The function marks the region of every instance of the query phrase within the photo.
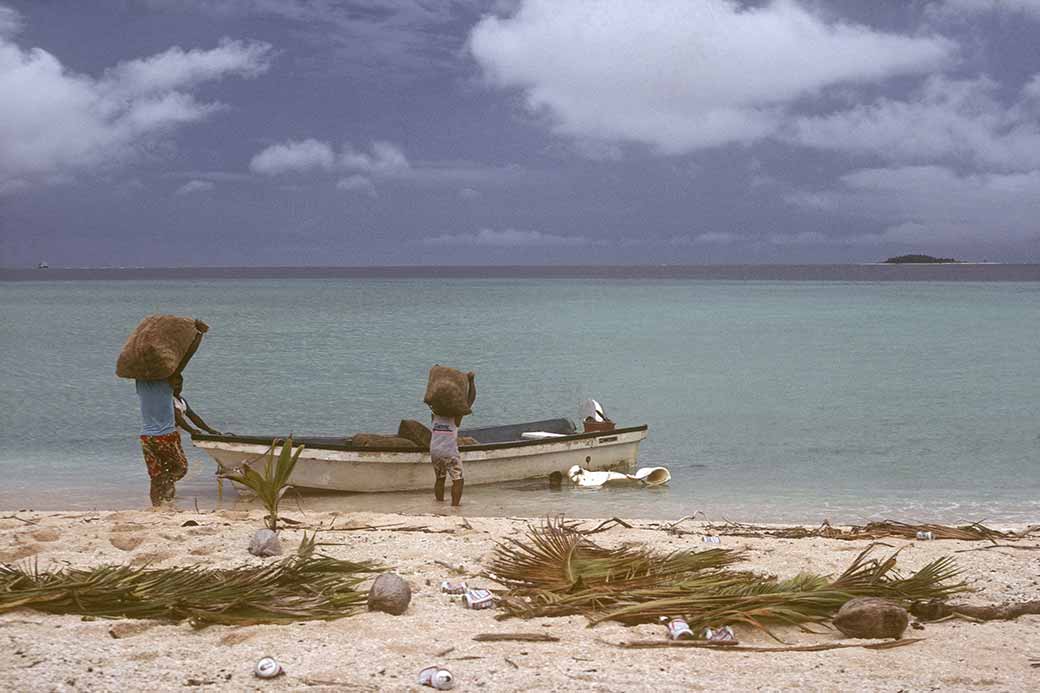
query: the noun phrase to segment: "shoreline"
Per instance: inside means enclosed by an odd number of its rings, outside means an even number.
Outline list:
[[[821,495],[812,490],[767,497],[727,493],[725,487],[701,489],[692,499],[669,487],[650,489],[615,487],[587,489],[567,485],[552,489],[546,480],[525,480],[467,487],[462,510],[468,517],[541,517],[560,514],[573,518],[595,519],[606,512],[647,521],[673,521],[681,516],[695,514],[704,521],[815,526],[827,521],[836,525],[860,525],[876,521],[924,522],[959,525],[978,521],[996,526],[1026,526],[1040,523],[1040,502],[1028,493],[990,497],[943,491],[941,501],[930,497],[852,495],[844,491]],[[0,498],[0,514],[24,511],[47,513],[130,511],[147,509],[147,476],[141,473],[124,481],[124,486],[76,486],[53,490],[14,486]],[[291,490],[284,504],[294,514],[388,511],[405,515],[425,515],[440,512],[429,490],[386,493],[329,493]],[[190,456],[188,477],[178,483],[176,506],[180,511],[248,511],[260,508],[255,498],[238,492],[227,482],[220,497],[208,460]]]
[[[470,585],[496,587],[480,573],[496,543],[522,537],[535,518],[467,516],[463,513],[409,514],[301,512],[286,506],[283,516],[332,529],[319,533],[320,550],[338,558],[375,560],[390,566],[413,586],[412,604],[402,617],[368,612],[335,621],[201,629],[150,621],[84,621],[80,617],[44,615],[24,609],[0,615],[0,666],[13,690],[124,690],[147,685],[162,691],[202,686],[206,690],[428,690],[414,684],[419,669],[432,664],[446,665],[457,676],[457,690],[531,691],[732,690],[776,690],[799,687],[811,690],[1013,690],[1037,675],[1027,658],[1040,656],[1040,616],[977,624],[959,620],[926,624],[924,630],[908,630],[904,637],[923,637],[924,641],[883,653],[860,649],[774,654],[681,649],[622,650],[615,644],[636,639],[663,640],[663,628],[656,625],[623,626],[608,622],[589,629],[583,617],[494,620],[495,611],[468,611],[438,591],[441,579],[460,579],[441,565],[461,566]],[[6,512],[0,522],[0,562],[37,562],[40,569],[126,563],[164,567],[194,563],[225,567],[262,563],[244,550],[253,531],[262,525],[261,510],[173,511]],[[973,593],[963,597],[974,604],[1040,599],[1037,581],[1040,552],[1005,549],[975,550],[981,543],[948,540],[920,541],[887,538],[881,556],[899,549],[899,569],[908,573],[941,556],[953,555]],[[783,578],[800,572],[841,573],[870,540],[751,538],[722,535],[720,547],[742,549],[744,560],[736,566]],[[589,537],[604,547],[636,542],[657,550],[702,549],[703,522],[684,521],[680,537],[663,530],[659,521],[631,520],[632,528],[616,527]],[[791,627],[774,631],[788,644],[855,643],[833,630],[811,635]],[[474,642],[474,634],[540,631],[560,638],[560,642]],[[263,682],[251,676],[254,662],[266,654],[279,658],[288,674]],[[770,647],[778,644],[762,632],[740,624],[734,626],[742,644]],[[293,551],[304,531],[292,527],[281,530],[285,551]],[[1021,546],[1040,546],[1039,538],[1018,541]],[[994,524],[994,529],[1024,529]],[[110,634],[116,623],[122,636]]]

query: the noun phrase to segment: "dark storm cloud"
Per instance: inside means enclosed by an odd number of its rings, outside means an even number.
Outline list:
[[[45,258],[53,265],[297,264],[778,262],[869,261],[911,250],[979,259],[1040,260],[1040,66],[1033,36],[1040,25],[1040,0],[935,0],[920,2],[670,0],[480,1],[129,0],[91,3],[0,1],[0,266],[26,265]]]

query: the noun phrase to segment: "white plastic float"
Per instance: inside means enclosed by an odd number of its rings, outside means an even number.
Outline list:
[[[573,465],[568,472],[568,478],[577,486],[589,488],[601,487],[607,484],[639,484],[643,486],[661,486],[667,484],[671,477],[669,470],[664,467],[639,468],[634,474],[627,474],[611,471],[589,471],[578,465]]]

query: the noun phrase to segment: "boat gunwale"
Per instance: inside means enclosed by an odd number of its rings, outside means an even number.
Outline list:
[[[647,423],[635,426],[627,427],[604,431],[583,432],[544,439],[521,440],[463,446],[459,446],[459,451],[490,451],[567,442],[595,438],[607,437],[618,434],[630,433],[649,430]],[[350,445],[315,444],[306,446],[307,449],[373,453],[425,453],[429,451],[416,447],[354,447]],[[258,436],[235,436],[204,434],[191,434],[191,442],[199,441],[234,444],[259,445],[267,449],[275,438],[266,438]]]

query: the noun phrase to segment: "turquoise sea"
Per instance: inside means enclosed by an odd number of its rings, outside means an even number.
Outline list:
[[[1040,270],[1025,268],[1011,274],[954,268],[942,274],[914,275],[914,267],[873,275],[856,267],[827,273],[750,269],[738,274],[683,272],[561,272],[435,276],[431,272],[307,273],[301,270],[266,276],[205,272],[27,276],[0,282],[0,510],[147,506],[147,478],[137,441],[139,414],[133,384],[114,377],[115,358],[130,329],[147,313],[164,312],[200,317],[212,327],[186,373],[186,393],[192,405],[215,427],[244,434],[344,435],[395,430],[399,419],[429,416],[421,401],[427,368],[435,362],[477,371],[479,394],[471,427],[577,414],[579,401],[594,396],[619,424],[648,423],[651,433],[640,452],[640,466],[666,465],[674,479],[665,489],[550,490],[541,480],[466,489],[466,514],[613,516],[672,518],[699,512],[714,520],[849,522],[883,518],[926,521],[1039,522],[1040,511]],[[306,496],[306,508],[433,512],[432,494]],[[178,486],[181,505],[218,503],[212,463],[192,448],[190,475]]]

